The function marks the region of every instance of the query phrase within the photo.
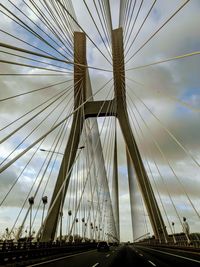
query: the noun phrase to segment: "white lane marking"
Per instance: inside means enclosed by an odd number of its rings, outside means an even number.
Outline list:
[[[139,253],[139,255],[143,257],[143,254]]]
[[[148,260],[148,262],[154,266],[155,266],[157,265],[152,262],[153,261]]]
[[[108,258],[110,255],[111,254],[107,254],[106,257]]]
[[[91,267],[95,267],[99,265],[98,261],[97,263],[91,266]]]
[[[78,255],[86,254],[87,253],[92,251],[94,250],[92,250],[88,251],[79,253],[66,256],[50,260],[34,264],[26,266],[29,267],[31,267],[43,265],[44,264],[53,262],[68,258],[77,256]]]
[[[162,250],[158,250],[147,248],[145,246],[145,249],[154,251],[159,252],[159,253],[168,255],[180,258],[195,262],[200,263],[200,261],[198,260],[194,260],[196,259],[189,258],[182,256],[171,253],[160,251]]]

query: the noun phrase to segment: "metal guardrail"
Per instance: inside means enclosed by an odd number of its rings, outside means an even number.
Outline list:
[[[179,233],[181,234],[169,235],[168,238],[167,242],[161,242],[157,239],[150,237],[152,238],[145,238],[135,243],[137,244],[150,245],[157,246],[161,246],[178,247],[200,249],[200,234],[196,234],[194,233],[189,235],[187,239],[186,235],[183,233]]]
[[[72,244],[70,243],[52,243],[26,242],[15,242],[3,241],[5,242],[0,242],[0,264],[13,263],[11,262],[25,261],[38,258],[51,256],[54,255],[72,252],[92,249],[92,248],[96,248],[97,244],[95,242],[91,243]]]

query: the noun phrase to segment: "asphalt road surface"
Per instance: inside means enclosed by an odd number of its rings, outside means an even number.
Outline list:
[[[181,266],[186,267],[195,267],[200,266],[200,253],[180,251],[178,250],[154,248],[139,246],[120,246],[118,247],[111,247],[110,251],[106,252],[99,252],[96,250],[91,250],[86,252],[82,252],[74,254],[61,257],[56,259],[50,260],[35,264],[26,266],[32,267],[37,266],[46,267],[44,266],[53,267],[53,266],[60,267],[64,266],[71,267],[135,267],[157,266],[162,267],[177,267]]]

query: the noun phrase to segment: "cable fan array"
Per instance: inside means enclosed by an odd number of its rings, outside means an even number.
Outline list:
[[[175,243],[184,227],[183,217],[187,217],[193,232],[198,232],[200,215],[196,193],[192,183],[198,188],[199,155],[186,136],[190,134],[190,127],[184,128],[183,119],[194,127],[191,131],[196,141],[198,136],[193,133],[198,122],[199,106],[190,101],[193,96],[193,86],[189,82],[200,83],[195,71],[191,79],[186,66],[188,64],[193,68],[198,65],[198,59],[200,52],[195,45],[181,46],[181,37],[175,37],[181,48],[177,51],[171,43],[167,49],[163,40],[166,35],[169,39],[174,24],[178,23],[180,28],[176,33],[184,27],[184,23],[180,24],[180,16],[189,15],[194,4],[191,0],[176,1],[164,12],[160,0],[122,0],[117,3],[107,0],[82,1],[44,0],[8,0],[0,3],[0,17],[2,22],[0,28],[0,101],[1,105],[0,150],[0,166],[1,184],[0,201],[2,221],[1,232],[5,239],[40,240],[45,223],[45,219],[51,208],[53,191],[69,137],[74,114],[79,110],[84,118],[84,104],[97,99],[103,100],[102,109],[107,101],[114,98],[112,42],[112,30],[119,27],[123,29],[124,54],[126,103],[131,127],[142,156],[142,159],[169,234]],[[80,242],[106,240],[114,242],[119,240],[119,231],[122,238],[128,238],[127,230],[116,221],[112,191],[113,184],[115,139],[118,137],[119,184],[124,185],[126,176],[119,172],[126,167],[120,151],[125,144],[119,138],[117,120],[114,116],[116,102],[110,102],[104,118],[98,114],[96,118],[90,118],[84,121],[82,132],[75,160],[72,167],[63,179],[62,190],[69,181],[67,193],[62,195],[62,199],[55,239],[61,242]],[[137,240],[152,232],[149,217],[135,177],[133,188],[119,188],[120,201],[127,194],[128,189],[135,194],[128,196],[135,205],[131,208],[134,221],[132,225],[133,239]],[[77,97],[73,89],[78,83],[82,92],[84,82],[80,76],[80,81],[74,82],[74,66],[86,68],[92,89],[91,95],[78,107],[73,107]],[[74,54],[74,32],[83,32],[87,40],[87,64],[78,64]],[[124,217],[130,219],[130,215],[125,213],[127,209],[120,207],[120,223]],[[187,34],[190,40],[190,29],[196,25],[190,23]],[[193,238],[191,234],[185,233],[188,243]],[[198,98],[199,94],[195,89],[194,97]],[[124,205],[130,205],[128,200]],[[76,128],[82,127],[77,123]],[[106,116],[113,113],[112,117]],[[184,87],[182,80],[186,83]]]

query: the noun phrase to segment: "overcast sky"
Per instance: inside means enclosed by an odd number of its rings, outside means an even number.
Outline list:
[[[199,200],[200,180],[199,168],[200,160],[200,115],[200,77],[199,72],[200,66],[199,55],[189,57],[135,70],[128,69],[148,64],[173,57],[200,51],[200,41],[199,22],[200,2],[196,0],[191,0],[165,27],[126,64],[126,85],[128,110],[133,131],[144,160],[145,165],[168,230],[170,232],[169,224],[174,220],[177,233],[182,231],[180,223],[173,205],[174,203],[181,220],[183,216],[187,217],[192,232],[199,232],[200,220]],[[28,191],[31,187],[36,170],[41,165],[45,155],[38,152],[30,167],[22,176],[5,202],[0,209],[1,233],[7,226],[11,227]],[[120,202],[120,223],[121,237],[122,241],[131,240],[132,233],[130,215],[130,205],[124,141],[118,126],[118,146]],[[128,54],[126,59],[130,58],[134,53],[184,2],[183,0],[158,0]],[[65,77],[20,77],[0,76],[0,99],[4,98],[57,82],[61,82],[73,76],[67,73]],[[8,101],[1,102],[0,109],[1,128],[47,99],[47,90]],[[73,0],[73,6],[79,23],[86,33],[98,46],[107,58],[108,54],[82,0]],[[134,211],[135,218],[134,238],[152,231],[139,189],[135,180]],[[1,174],[1,199],[4,196],[32,154],[28,153],[11,167]],[[9,153],[23,138],[44,117],[34,118],[34,121],[0,146],[0,157],[3,161]],[[0,12],[0,29],[15,34],[37,46],[41,43],[34,37],[18,26],[7,17]],[[53,113],[49,108],[44,115],[51,114],[45,122],[13,155],[16,155],[48,129],[49,125],[55,120],[66,104],[61,103]],[[89,65],[101,68],[112,70],[111,66],[93,44],[87,38],[87,57]],[[112,77],[113,73],[89,70],[93,91],[94,93]],[[137,19],[133,30],[130,34],[130,44],[143,21],[153,1],[145,0]],[[41,73],[41,70],[29,69],[0,63],[0,73]],[[117,28],[119,19],[119,1],[111,0],[110,4],[113,23],[113,28]],[[1,42],[27,48],[27,46],[0,31],[0,38]],[[21,0],[11,1],[22,9],[34,22],[39,23],[38,18],[25,6]],[[48,88],[48,94],[49,98],[64,89],[67,84],[63,84],[58,87]],[[0,132],[1,139],[23,121],[23,120]],[[100,23],[93,4],[88,0],[89,7],[100,28]],[[111,87],[107,86],[95,99],[104,99]],[[53,134],[44,142],[43,147],[50,150]],[[17,15],[20,15],[7,0],[2,0],[3,4],[11,10],[15,10]],[[137,1],[133,17],[135,17],[141,1]],[[50,181],[47,192],[50,193],[55,181]],[[1,52],[0,56],[3,60],[12,58]],[[107,120],[107,129],[115,125]],[[105,129],[102,134],[102,139],[108,136]],[[104,120],[99,120],[99,128],[101,129]],[[105,158],[109,166],[109,156],[105,155]],[[109,99],[113,97],[113,91],[110,91]],[[64,114],[70,111],[70,104]],[[41,45],[40,49],[46,49],[45,45]],[[57,162],[58,168],[60,161],[59,156]],[[21,220],[26,212],[22,212]],[[53,172],[56,176],[56,167]],[[27,114],[27,118],[32,116]]]

